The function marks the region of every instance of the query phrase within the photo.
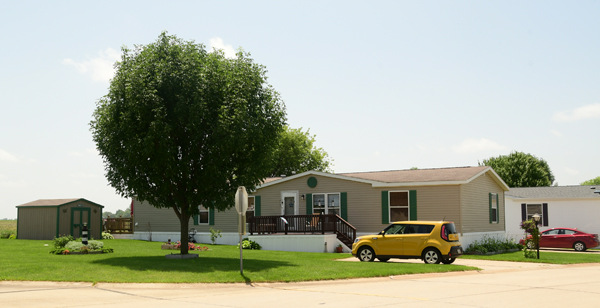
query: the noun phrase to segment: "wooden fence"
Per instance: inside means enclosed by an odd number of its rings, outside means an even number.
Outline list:
[[[133,217],[121,218],[110,218],[110,217],[105,220],[104,225],[104,231],[113,234],[133,234]]]

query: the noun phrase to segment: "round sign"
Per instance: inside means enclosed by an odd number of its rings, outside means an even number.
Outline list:
[[[240,186],[237,190],[235,196],[235,207],[239,215],[240,214],[245,214],[247,210],[248,206],[248,195],[246,190],[244,186]]]

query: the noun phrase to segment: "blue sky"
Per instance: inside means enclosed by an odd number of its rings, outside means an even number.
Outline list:
[[[130,202],[118,196],[105,180],[103,165],[92,140],[88,125],[97,100],[107,93],[113,62],[119,59],[120,47],[153,42],[162,31],[230,52],[242,46],[257,62],[267,66],[269,81],[285,100],[289,126],[308,128],[334,160],[334,172],[345,172],[472,166],[487,158],[521,150],[547,160],[559,185],[573,185],[600,175],[597,159],[600,147],[596,138],[600,120],[600,3],[589,1],[250,1],[104,1],[96,3],[77,1],[4,1],[0,6],[0,62],[0,218],[16,218],[15,206],[38,199],[82,197],[101,204],[110,212],[126,208]]]

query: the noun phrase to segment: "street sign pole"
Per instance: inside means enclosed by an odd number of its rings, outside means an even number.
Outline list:
[[[240,186],[237,190],[235,197],[235,206],[237,211],[239,215],[238,224],[239,239],[240,259],[240,274],[243,275],[243,260],[242,235],[244,235],[246,230],[245,225],[245,214],[247,210],[248,204],[248,195],[246,190],[244,186]]]

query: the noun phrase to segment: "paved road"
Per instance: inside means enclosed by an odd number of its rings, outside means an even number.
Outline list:
[[[587,307],[600,305],[600,264],[574,265],[554,265],[458,259],[456,263],[477,266],[484,269],[476,272],[429,274],[320,282],[288,283],[218,284],[109,284],[34,282],[0,282],[0,308],[15,307],[122,307],[133,308],[193,306],[198,307],[283,307],[287,308],[300,307],[430,307],[569,307],[581,305]]]

